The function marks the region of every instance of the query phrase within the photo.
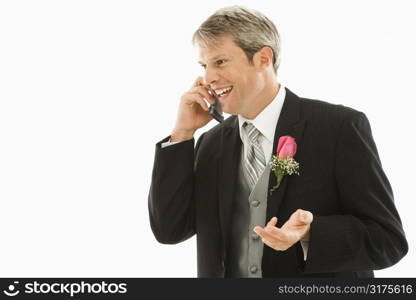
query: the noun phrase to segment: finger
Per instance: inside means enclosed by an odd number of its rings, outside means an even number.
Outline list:
[[[197,77],[193,85],[193,87],[201,86],[204,85],[204,80],[202,76],[198,76],[200,77]]]
[[[271,237],[270,233],[266,232],[262,227],[258,226],[257,226],[255,227],[254,227],[253,231],[257,234],[262,238],[269,238]]]
[[[300,210],[300,209],[296,212],[298,212],[298,220],[300,224],[306,224],[304,225],[310,224],[313,220],[313,216],[311,212],[304,210]]]
[[[287,239],[287,235],[284,230],[281,229],[277,227],[272,226],[268,226],[263,229],[273,238],[273,242],[285,242]]]
[[[292,226],[301,226],[305,225],[302,214],[303,210],[302,209],[298,209],[293,213],[292,214],[289,219],[286,223],[290,224]]]
[[[267,228],[267,227],[263,229],[262,227],[258,226],[256,226],[253,230],[261,237],[267,240],[272,241],[273,241],[280,238],[281,236],[280,232],[274,230],[277,228],[274,229],[272,228]]]
[[[288,243],[289,242],[287,242],[283,233],[279,228],[273,227],[268,227],[264,229],[259,226],[255,226],[254,231],[262,238],[262,242],[268,246],[276,250],[283,251],[289,248]]]
[[[190,89],[188,93],[192,93],[195,94],[195,93],[199,94],[204,98],[211,104],[213,104],[216,102],[214,98],[212,96],[208,91],[206,87],[207,86],[197,86],[199,87],[194,87],[191,89]]]
[[[189,105],[194,105],[196,104],[200,106],[203,110],[207,111],[209,110],[208,106],[206,102],[200,94],[196,93],[192,94],[189,94],[186,100],[186,103]]]
[[[311,224],[313,221],[313,216],[312,212],[308,211],[305,211],[306,216],[305,219],[307,223],[307,224]]]
[[[207,104],[205,100],[201,98],[197,98],[196,101],[202,108],[203,109],[206,111],[210,110],[209,109]]]
[[[197,87],[197,92],[201,94],[209,103],[214,104],[216,102],[212,95],[209,93],[207,87],[203,86],[199,87]]]
[[[266,226],[274,226],[272,227],[276,226],[278,220],[277,217],[272,217],[270,221],[268,222]]]

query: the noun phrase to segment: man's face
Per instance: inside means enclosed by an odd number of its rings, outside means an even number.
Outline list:
[[[262,80],[259,69],[249,62],[247,57],[243,50],[235,44],[230,37],[220,37],[218,45],[210,47],[199,47],[200,63],[204,68],[205,72],[204,76],[205,84],[209,84],[219,96],[223,111],[230,114],[246,114],[251,108],[255,99],[259,94],[263,87]]]

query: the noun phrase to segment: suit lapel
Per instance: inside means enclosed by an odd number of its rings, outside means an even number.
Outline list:
[[[221,149],[219,173],[219,207],[220,219],[223,242],[223,255],[225,256],[228,245],[229,238],[228,238],[231,221],[231,211],[233,199],[234,199],[237,174],[238,170],[238,164],[240,159],[242,144],[239,134],[238,119],[237,117],[231,117],[232,119],[223,126],[222,131],[220,145],[221,145]]]
[[[276,127],[272,153],[275,154],[277,149],[278,141],[281,136],[289,135],[295,138],[298,149],[301,145],[305,121],[300,119],[300,99],[288,89],[286,87],[286,95],[279,119]],[[280,205],[284,198],[288,183],[288,174],[283,179],[278,189],[272,193],[268,192],[267,212],[266,217],[266,224],[272,217],[277,215]],[[269,177],[269,192],[275,184],[277,179],[272,170]],[[296,159],[296,154],[294,158]]]

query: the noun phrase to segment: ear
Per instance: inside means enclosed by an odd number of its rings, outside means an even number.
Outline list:
[[[259,70],[263,70],[270,66],[272,66],[273,62],[273,52],[271,48],[267,46],[264,46],[254,54],[253,59],[254,64]]]

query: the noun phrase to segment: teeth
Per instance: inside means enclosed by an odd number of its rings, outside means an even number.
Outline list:
[[[216,93],[218,93],[216,94],[220,96],[228,92],[233,88],[231,87],[229,87],[227,88],[215,90]]]

